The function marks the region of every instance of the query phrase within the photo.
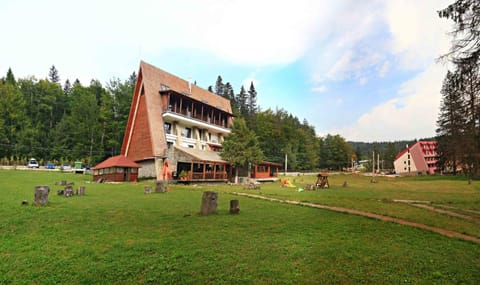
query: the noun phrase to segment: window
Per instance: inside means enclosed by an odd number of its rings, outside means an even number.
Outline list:
[[[191,138],[191,128],[183,128],[181,134],[182,137]]]
[[[173,145],[173,142],[167,142],[167,149],[171,149]]]
[[[167,134],[171,134],[171,127],[172,129],[171,123],[164,123],[164,127],[166,135]]]
[[[116,173],[123,173],[124,170],[123,167],[117,167],[116,169]]]
[[[163,91],[168,90],[171,88],[167,85],[163,84],[160,85],[160,90]]]
[[[131,168],[131,173],[137,173],[138,172],[138,168]]]

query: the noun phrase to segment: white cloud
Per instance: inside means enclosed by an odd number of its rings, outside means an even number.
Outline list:
[[[390,68],[390,63],[387,59],[387,61],[385,61],[381,67],[378,72],[378,76],[382,78],[385,77],[385,76],[388,72]]]
[[[313,92],[318,93],[322,93],[326,91],[327,91],[327,87],[324,85],[319,85],[321,86],[314,87],[310,90]]]
[[[435,135],[435,125],[438,114],[441,96],[440,91],[441,86],[437,83],[442,81],[445,75],[446,69],[443,65],[432,65],[417,77],[403,84],[396,97],[380,104],[362,115],[358,119],[353,125],[344,127],[337,131],[349,140],[360,141],[387,141],[418,138],[426,137]]]
[[[328,14],[335,6],[327,1],[301,0],[295,2],[242,0],[228,1],[213,0],[197,1],[152,1],[148,0],[128,1],[96,1],[90,0],[69,2],[68,10],[58,7],[66,7],[64,2],[59,0],[36,1],[32,0],[19,0],[3,5],[0,11],[0,24],[9,29],[4,29],[3,38],[7,39],[0,46],[0,69],[5,70],[10,66],[14,67],[14,72],[21,75],[34,74],[48,75],[48,69],[53,63],[66,78],[74,74],[86,80],[97,74],[106,79],[118,73],[131,72],[132,64],[136,69],[139,60],[159,56],[170,51],[180,49],[191,49],[221,58],[233,65],[254,66],[275,65],[288,64],[303,56],[316,37],[324,33],[322,27],[334,16]]]
[[[446,34],[449,29],[449,20],[438,18],[437,11],[447,6],[453,1],[447,0],[426,0],[422,1],[412,0],[391,0],[386,2],[386,19],[392,38],[390,44],[391,52],[400,57],[401,68],[413,69],[424,68],[431,64],[433,59],[449,49],[450,41]]]

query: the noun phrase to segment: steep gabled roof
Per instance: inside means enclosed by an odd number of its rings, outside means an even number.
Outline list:
[[[143,83],[145,88],[145,92],[154,92],[157,96],[162,83],[178,93],[184,94],[198,101],[205,102],[212,106],[220,109],[231,114],[232,112],[231,106],[229,100],[213,93],[185,80],[147,63],[141,60],[140,67],[143,74]]]
[[[127,158],[123,155],[116,155],[118,156],[111,157],[100,163],[91,169],[99,169],[113,167],[124,167],[141,168],[142,166],[134,162]]]

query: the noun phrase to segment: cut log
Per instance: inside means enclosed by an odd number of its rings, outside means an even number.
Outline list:
[[[230,213],[233,214],[238,214],[240,210],[239,207],[239,200],[230,200]]]
[[[49,186],[35,186],[34,195],[34,204],[38,206],[42,206],[48,204],[48,200],[49,190],[50,192]]]
[[[77,191],[77,195],[81,196],[85,195],[85,191],[86,187],[84,186],[79,186],[78,190]]]
[[[204,192],[202,197],[201,212],[200,210],[201,215],[207,215],[216,213],[218,194],[219,193],[211,191],[207,191],[205,192]]]
[[[155,192],[158,193],[163,193],[167,191],[166,189],[167,189],[164,184],[167,184],[163,181],[156,181]]]
[[[150,194],[151,192],[151,187],[149,186],[145,186],[144,189],[144,194]]]
[[[71,186],[66,186],[64,190],[64,196],[67,197],[72,197],[74,193],[73,191],[73,187]]]

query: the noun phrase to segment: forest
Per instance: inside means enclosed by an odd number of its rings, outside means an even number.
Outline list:
[[[16,79],[12,70],[8,70],[6,76],[0,79],[0,165],[24,165],[30,157],[34,157],[43,165],[49,162],[60,164],[81,161],[88,165],[94,165],[111,156],[119,154],[128,117],[136,76],[135,71],[125,80],[111,79],[104,85],[97,80],[93,80],[87,85],[83,85],[77,78],[72,85],[68,79],[61,85],[59,71],[52,65],[46,78],[38,80],[33,77]],[[349,143],[339,135],[317,136],[315,129],[306,119],[301,120],[284,109],[270,109],[262,110],[257,104],[257,92],[252,82],[247,90],[242,86],[237,94],[229,82],[223,83],[222,77],[218,76],[214,86],[206,87],[212,92],[229,99],[235,116],[244,119],[249,129],[254,131],[265,159],[272,162],[283,163],[286,154],[288,158],[288,170],[304,171],[322,169],[340,170],[351,165],[352,160],[370,159],[372,149],[381,154],[385,168],[390,168],[394,157],[399,150],[398,144],[378,143]]]

